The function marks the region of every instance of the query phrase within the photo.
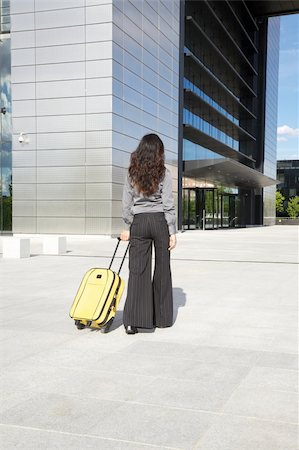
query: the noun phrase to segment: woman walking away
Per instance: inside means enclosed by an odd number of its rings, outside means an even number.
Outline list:
[[[121,240],[130,240],[129,261],[129,276],[126,303],[124,309],[123,321],[127,334],[135,334],[139,328],[170,327],[173,323],[173,306],[172,283],[170,265],[170,252],[176,245],[176,218],[172,192],[172,179],[170,171],[165,167],[164,146],[160,138],[155,134],[148,134],[142,138],[137,148],[131,155],[131,160],[123,191],[123,217],[126,229],[121,232]],[[152,257],[152,244],[154,244],[155,252],[155,264],[153,278],[151,269]]]

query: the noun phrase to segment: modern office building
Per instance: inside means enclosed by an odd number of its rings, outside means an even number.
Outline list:
[[[287,201],[291,198],[299,195],[299,159],[295,160],[277,160],[277,178],[280,182],[277,187],[277,188],[282,194],[285,198],[285,208],[287,205]]]
[[[156,132],[163,138],[166,151],[166,162],[172,173],[179,228],[209,228],[275,224],[276,160],[276,125],[279,36],[279,15],[299,11],[299,0],[283,1],[83,0],[1,0],[1,38],[0,47],[1,69],[1,232],[28,233],[117,234],[122,227],[121,212],[122,187],[131,152],[145,133]]]

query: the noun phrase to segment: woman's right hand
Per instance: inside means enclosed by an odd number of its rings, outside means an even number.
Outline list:
[[[124,241],[128,241],[130,238],[130,231],[128,230],[123,230],[120,235],[120,239]]]
[[[169,246],[168,250],[171,250],[175,248],[177,242],[176,235],[177,234],[172,234],[174,235],[170,235],[169,240]]]

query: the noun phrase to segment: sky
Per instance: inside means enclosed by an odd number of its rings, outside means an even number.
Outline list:
[[[277,152],[277,159],[299,159],[299,13],[287,16],[282,16],[280,20],[280,46],[278,104]]]

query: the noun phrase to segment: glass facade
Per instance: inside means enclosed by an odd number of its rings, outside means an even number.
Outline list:
[[[264,217],[269,209],[268,202],[274,208],[273,193],[276,175],[273,164],[276,158],[277,63],[279,43],[279,18],[269,20],[269,29],[268,36],[262,34],[268,18],[258,22],[248,6],[242,2],[190,1],[186,0],[185,5],[184,25],[185,29],[184,52],[184,98],[182,114],[183,128],[183,187],[186,191],[183,196],[183,226],[201,228],[205,226],[200,221],[206,220],[210,227],[242,226],[263,223],[263,216],[261,192],[263,187],[269,185],[269,177],[273,185],[265,189],[264,195],[268,200],[264,205]],[[265,97],[263,67],[267,67],[267,91],[275,94]],[[266,126],[265,137],[260,138],[264,119]],[[261,50],[264,42],[268,42],[267,55]],[[238,173],[234,160],[241,165]],[[261,172],[268,176],[268,180],[262,177]],[[266,106],[262,106],[266,97]],[[251,177],[252,171],[257,175]]]
[[[264,159],[264,173],[271,177],[276,178],[277,168],[277,115],[278,93],[279,54],[280,22],[280,18],[277,17],[268,19],[267,42],[266,91],[265,122]],[[263,195],[264,199],[264,225],[275,225],[276,215],[275,203],[276,185],[264,189]]]
[[[12,229],[12,136],[11,113],[11,69],[10,46],[10,21],[9,0],[0,0],[0,23],[1,29],[0,38],[0,105],[1,109],[0,118],[0,194],[0,234],[9,233]]]
[[[221,155],[218,154],[200,145],[190,141],[184,138],[183,143],[183,159],[184,161],[189,160],[195,160],[218,159],[222,159]]]
[[[285,207],[287,206],[287,202],[290,198],[295,196],[299,196],[299,160],[278,160],[277,163],[277,179],[282,182],[276,187],[282,194],[285,198]]]

